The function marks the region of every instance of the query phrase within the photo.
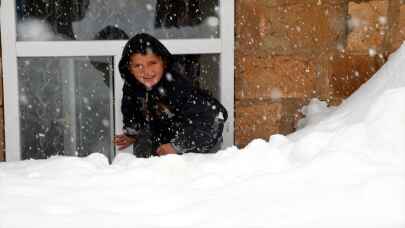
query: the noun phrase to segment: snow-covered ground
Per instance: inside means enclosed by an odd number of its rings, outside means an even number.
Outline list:
[[[66,157],[53,157],[47,160],[0,163],[0,228],[53,227],[98,227],[217,227],[326,228],[405,228],[405,44],[389,60],[374,77],[336,109],[329,109],[316,102],[305,110],[309,117],[301,123],[308,124],[295,133],[287,136],[273,135],[268,141],[256,139],[243,149],[232,147],[211,155],[188,154],[181,156],[174,155],[148,159],[138,159],[129,154],[119,154],[111,166],[102,154],[93,154],[86,158]]]

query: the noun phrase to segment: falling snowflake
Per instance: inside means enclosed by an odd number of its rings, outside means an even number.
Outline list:
[[[276,100],[277,100],[281,99],[283,94],[281,90],[278,88],[273,88],[271,91],[271,99]]]
[[[110,124],[109,120],[105,119],[102,120],[102,125],[106,127],[109,127],[110,125]]]
[[[149,3],[145,5],[145,6],[148,11],[151,11],[155,8],[152,6],[153,5]]]
[[[377,53],[376,49],[374,48],[369,48],[368,51],[370,57],[374,57]]]
[[[387,17],[383,16],[379,16],[378,18],[378,22],[382,25],[386,25],[387,23]]]
[[[219,19],[217,17],[211,16],[212,17],[208,17],[206,20],[206,24],[211,27],[218,27],[219,23]]]
[[[173,81],[173,77],[171,73],[166,73],[166,75],[165,75],[167,80],[169,81]]]

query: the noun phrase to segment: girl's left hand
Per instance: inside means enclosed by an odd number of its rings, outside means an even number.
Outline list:
[[[160,145],[156,151],[156,153],[160,156],[166,155],[169,154],[176,154],[176,152],[172,145],[170,144],[163,144],[161,145]]]

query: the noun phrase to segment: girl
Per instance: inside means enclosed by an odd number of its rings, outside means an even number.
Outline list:
[[[227,113],[224,107],[214,98],[198,88],[193,87],[191,82],[186,78],[194,78],[189,75],[180,75],[173,71],[173,57],[164,45],[152,36],[143,33],[135,36],[128,41],[124,48],[119,65],[121,76],[124,80],[123,95],[121,107],[124,125],[124,133],[115,137],[114,142],[120,150],[124,149],[133,144],[134,154],[138,157],[146,157],[170,154],[180,154],[192,152],[199,153],[217,152],[222,141],[222,134],[224,123],[227,118]]]

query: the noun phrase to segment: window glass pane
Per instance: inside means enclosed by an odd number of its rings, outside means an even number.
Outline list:
[[[175,70],[181,74],[189,76],[196,86],[208,91],[214,96],[219,99],[219,69],[220,59],[218,54],[204,54],[202,55],[176,55],[175,66]]]
[[[101,152],[111,159],[113,155],[112,134],[114,127],[112,101],[113,103],[113,57],[71,57],[61,58],[57,57],[41,58],[18,58],[18,65],[20,120],[21,150],[23,159],[33,158],[37,159],[44,158],[54,155],[63,155],[84,156],[94,152]]]
[[[16,0],[18,40],[77,40],[126,39],[140,32],[147,32],[159,38],[175,39],[180,38],[219,38],[219,0],[101,0]]]

